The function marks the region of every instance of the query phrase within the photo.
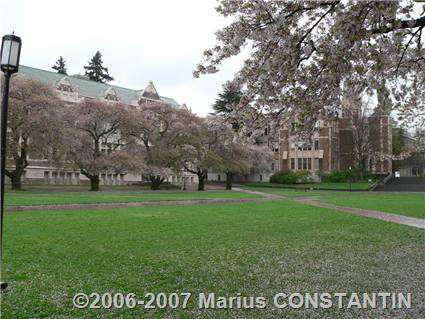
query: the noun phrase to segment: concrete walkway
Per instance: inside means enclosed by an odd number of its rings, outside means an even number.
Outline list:
[[[354,214],[357,215],[373,218],[395,223],[425,229],[425,219],[422,219],[393,214],[380,211],[365,209],[349,207],[341,206],[319,202],[315,200],[303,198],[301,199],[291,199],[294,201],[309,205],[318,207],[331,209]]]
[[[249,190],[236,187],[232,187],[234,191],[243,192],[256,195],[261,196],[265,199],[272,200],[286,200],[291,199],[287,197],[279,195],[266,193],[258,191]]]
[[[234,198],[212,199],[177,200],[148,201],[142,202],[105,203],[83,204],[67,204],[45,205],[12,206],[6,207],[5,210],[7,213],[18,212],[25,212],[29,211],[33,212],[44,211],[52,211],[75,210],[86,210],[101,209],[122,208],[141,207],[154,206],[164,206],[187,205],[205,204],[224,203],[232,203],[255,202],[263,202],[269,200],[268,196],[261,198]]]

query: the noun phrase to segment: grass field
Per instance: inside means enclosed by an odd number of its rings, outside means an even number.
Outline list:
[[[244,187],[247,189],[273,194],[291,197],[310,197],[322,202],[343,206],[368,209],[381,211],[396,214],[425,219],[425,193],[400,193],[356,192],[324,191],[315,190],[313,191],[305,191],[289,189],[270,188]]]
[[[418,229],[286,201],[260,203],[218,204],[191,206],[152,207],[74,212],[21,213],[5,214],[5,248],[3,276],[13,284],[13,290],[2,297],[2,318],[255,318],[367,318],[424,318],[423,304],[425,293],[423,266],[425,262],[425,232]],[[408,310],[339,310],[335,308],[324,310],[299,309],[295,310],[275,310],[272,305],[272,296],[277,293],[306,292],[379,292],[384,291],[412,292],[414,309]],[[77,309],[72,306],[72,296],[79,292],[110,292],[135,293],[140,299],[148,292],[164,292],[189,292],[193,294],[186,310],[159,309],[145,310],[139,306],[133,309]],[[212,292],[228,297],[240,293],[244,296],[265,296],[267,301],[266,309],[232,310],[200,310],[195,306],[199,292]]]
[[[230,191],[206,191],[202,192],[196,191],[112,191],[92,192],[77,190],[72,192],[70,191],[65,192],[57,191],[46,191],[34,190],[36,191],[12,192],[6,193],[5,198],[5,202],[6,206],[28,205],[68,204],[112,203],[138,202],[151,201],[199,199],[230,198],[254,198],[259,196],[242,192]]]
[[[341,196],[333,195],[321,197],[320,201],[341,206],[344,206],[360,208],[376,210],[397,214],[413,217],[425,219],[425,194],[416,193],[396,194],[371,194],[350,194],[347,196]]]

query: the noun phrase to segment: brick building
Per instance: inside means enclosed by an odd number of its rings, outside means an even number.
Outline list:
[[[297,124],[296,121],[283,127],[279,134],[280,155],[280,169],[296,171],[301,170],[306,170],[310,171],[312,176],[317,176],[318,172],[328,172],[336,170],[345,170],[355,166],[355,141],[353,128],[349,117],[340,117],[331,121],[327,120],[320,120],[313,134],[307,138],[302,139],[295,133]],[[390,156],[392,153],[392,140],[390,118],[389,116],[371,116],[367,119],[368,127],[368,153],[366,167],[368,171],[378,174],[384,174],[391,172],[392,168]]]

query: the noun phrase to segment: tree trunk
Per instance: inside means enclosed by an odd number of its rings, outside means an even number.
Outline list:
[[[12,190],[22,190],[22,186],[21,177],[22,174],[14,173],[11,178]]]
[[[164,180],[165,179],[160,177],[162,176],[150,176],[151,186],[151,190],[159,190],[160,188],[160,186]]]
[[[22,168],[22,170],[18,170],[14,169],[16,170],[10,171],[6,170],[5,173],[6,176],[10,178],[11,182],[12,190],[22,190],[22,184],[21,177],[24,171]]]
[[[99,187],[100,182],[99,175],[92,175],[89,177],[90,181],[90,191],[99,191],[100,188]]]
[[[233,174],[232,172],[228,172],[227,174],[226,172],[226,190],[231,190],[232,188],[233,178]]]
[[[20,154],[13,154],[15,168],[13,171],[5,170],[5,175],[9,177],[11,181],[12,190],[22,190],[22,183],[21,178],[24,173],[25,169],[28,165],[27,159],[27,153],[26,149],[27,145],[27,139],[23,137],[21,142],[20,149]]]
[[[198,191],[204,191],[205,189],[205,182],[206,174],[202,172],[203,173],[197,173],[199,183],[198,181]]]

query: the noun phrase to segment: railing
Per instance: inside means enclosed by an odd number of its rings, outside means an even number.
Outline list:
[[[381,185],[382,185],[386,184],[389,180],[393,178],[393,173],[389,173],[383,180]]]
[[[386,176],[375,182],[369,187],[369,191],[373,191],[377,186],[381,185],[385,185],[389,180],[393,178],[393,173],[388,173]]]

